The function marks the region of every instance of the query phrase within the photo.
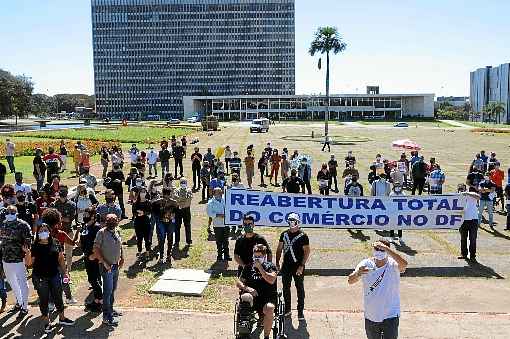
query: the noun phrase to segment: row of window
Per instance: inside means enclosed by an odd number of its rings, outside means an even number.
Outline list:
[[[120,2],[120,1],[113,5],[111,0],[107,2],[94,0],[92,2],[92,13],[114,13],[137,12],[142,13],[165,12],[216,12],[220,11],[237,12],[243,12],[250,11],[261,12],[268,11],[272,12],[287,11],[295,11],[294,1],[289,0],[285,3],[275,1],[268,3],[246,3],[212,4],[208,3],[198,4],[149,4],[145,5],[137,4],[128,4]]]

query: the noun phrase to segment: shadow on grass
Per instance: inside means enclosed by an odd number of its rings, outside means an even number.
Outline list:
[[[480,229],[487,233],[492,235],[495,237],[501,238],[506,240],[510,240],[510,236],[504,234],[495,229],[488,229],[480,225],[479,228]]]
[[[371,239],[370,236],[366,235],[365,236],[361,230],[357,230],[355,231],[351,229],[347,229],[348,232],[351,237],[352,238],[358,240],[362,242],[365,242]]]

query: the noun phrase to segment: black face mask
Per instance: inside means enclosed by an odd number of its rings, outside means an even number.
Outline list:
[[[23,202],[24,202],[26,198],[24,197],[26,196],[18,196],[17,199],[17,201],[22,203]]]
[[[106,203],[110,204],[114,202],[114,198],[107,197],[109,198],[105,198]]]
[[[92,219],[90,216],[84,216],[83,218],[83,222],[88,224]]]

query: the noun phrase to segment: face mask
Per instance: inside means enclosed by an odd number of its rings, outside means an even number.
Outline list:
[[[374,258],[378,260],[385,260],[387,257],[387,252],[383,251],[378,251],[374,249],[373,254]]]
[[[114,230],[116,228],[116,224],[114,223],[106,223],[106,228],[110,230]]]
[[[136,181],[136,187],[141,187],[142,186],[142,182],[140,181]]]
[[[382,159],[379,157],[377,157],[376,160],[378,162]]]
[[[306,165],[308,163],[306,161],[302,161],[301,163],[302,165]]]
[[[254,229],[254,225],[252,224],[245,224],[243,225],[245,233],[252,233]]]
[[[297,221],[295,220],[289,220],[288,222],[290,229],[294,230],[298,228],[299,226]]]
[[[25,200],[25,196],[18,196],[17,199],[18,202],[24,202]]]
[[[17,216],[17,214],[7,214],[5,217],[6,221],[11,222],[16,220]]]
[[[108,197],[106,198],[105,199],[106,203],[110,204],[114,202],[114,198]]]
[[[254,263],[258,261],[258,262],[262,264],[263,263],[267,261],[265,260],[267,260],[265,256],[263,257],[253,256],[253,261]]]
[[[217,201],[221,201],[222,197],[220,196],[215,196],[215,198]]]
[[[38,235],[39,239],[43,240],[47,240],[49,237],[49,232],[45,231],[41,232],[39,232]]]
[[[180,186],[182,188],[187,188],[187,183],[181,183]]]
[[[89,216],[84,216],[83,218],[83,222],[85,223],[89,223],[92,218]]]
[[[399,187],[395,187],[397,188],[394,188],[394,191],[397,193],[399,193],[403,190]]]
[[[4,206],[4,202],[2,201],[0,201],[0,208],[3,208]]]

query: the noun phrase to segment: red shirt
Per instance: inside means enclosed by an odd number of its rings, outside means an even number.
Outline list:
[[[504,171],[500,169],[492,169],[494,170],[490,171],[490,178],[491,180],[496,186],[501,188],[503,183],[504,177]]]
[[[47,199],[49,200],[44,200],[43,197],[39,197],[36,201],[37,212],[39,216],[41,216],[44,210],[50,207],[50,206],[54,201],[54,199],[52,198]]]
[[[52,236],[56,239],[62,244],[65,244],[74,245],[74,241],[63,231],[59,229],[54,229],[53,233],[52,231]]]

